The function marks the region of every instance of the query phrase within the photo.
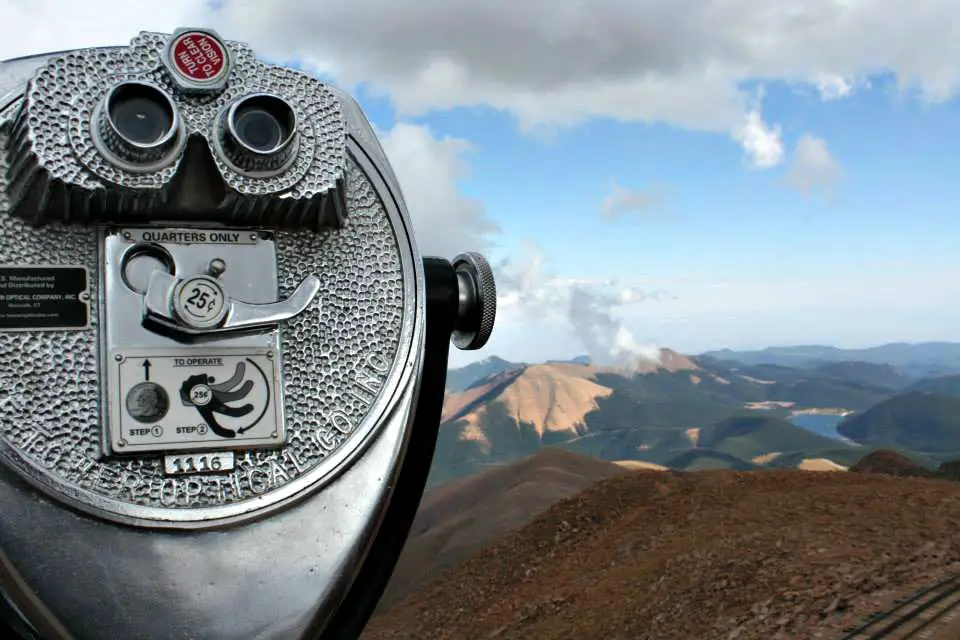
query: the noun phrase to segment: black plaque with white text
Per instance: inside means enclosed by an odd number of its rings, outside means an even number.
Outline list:
[[[74,330],[87,328],[89,324],[89,276],[86,268],[77,266],[0,266],[0,331]]]

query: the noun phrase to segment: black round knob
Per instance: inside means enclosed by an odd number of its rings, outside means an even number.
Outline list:
[[[495,281],[492,269],[486,259],[478,253],[466,252],[455,257],[452,263],[457,275],[459,290],[458,316],[452,338],[454,345],[461,350],[476,350],[482,348],[488,341],[492,333],[496,318],[497,296]]]

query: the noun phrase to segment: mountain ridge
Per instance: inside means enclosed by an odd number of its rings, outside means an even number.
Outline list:
[[[945,458],[960,454],[960,433],[956,439],[956,448],[916,447],[916,438],[901,437],[888,440],[825,425],[859,423],[885,420],[901,435],[911,429],[907,416],[890,415],[883,403],[913,391],[917,382],[894,366],[859,361],[820,363],[806,367],[766,364],[748,365],[683,355],[665,348],[659,362],[639,362],[632,368],[588,364],[584,359],[516,364],[472,382],[464,391],[447,393],[431,486],[521,458],[552,446],[608,460],[682,469],[728,468],[742,470],[796,468],[846,469],[871,450],[891,446],[931,469]],[[710,436],[736,423],[751,426],[748,434],[728,434],[715,442]],[[960,379],[924,379],[927,386],[955,388],[960,396]],[[933,408],[934,422],[947,419]],[[943,424],[940,432],[949,432],[954,426]],[[501,366],[509,360],[490,361]]]

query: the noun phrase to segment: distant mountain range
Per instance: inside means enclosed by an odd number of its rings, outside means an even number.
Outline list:
[[[846,468],[877,448],[894,448],[929,467],[960,455],[960,344],[891,345],[861,350],[843,350],[830,347],[793,347],[743,353],[724,350],[691,358],[663,348],[659,363],[640,361],[630,370],[591,365],[586,358],[537,364],[517,363],[494,357],[451,372],[438,446],[430,482],[435,485],[527,456],[551,446],[604,459],[687,470],[724,468],[741,470],[811,466]],[[823,420],[828,425],[819,430],[804,426],[808,420]],[[931,371],[948,372],[942,375],[923,377]]]
[[[510,362],[496,356],[492,356],[483,360],[469,364],[461,368],[452,369],[448,371],[446,386],[447,391],[458,392],[463,391],[479,380],[517,367],[524,366],[523,363]]]
[[[888,365],[898,368],[905,374],[915,378],[960,374],[960,344],[944,342],[894,343],[863,349],[842,349],[834,347],[813,345],[809,346],[773,347],[757,351],[734,351],[727,349],[702,353],[700,358],[737,362],[743,364],[768,364],[807,368],[827,363],[844,362],[863,362]]]

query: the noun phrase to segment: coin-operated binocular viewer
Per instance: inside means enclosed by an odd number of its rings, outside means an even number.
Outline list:
[[[129,46],[66,51],[0,63],[0,467],[0,619],[13,637],[61,639],[234,639],[357,638],[393,571],[425,485],[439,424],[450,341],[464,350],[483,347],[494,326],[496,292],[489,264],[474,252],[449,260],[420,257],[397,178],[355,99],[299,71],[264,63],[246,46],[204,29],[181,29],[174,34],[140,33]]]

